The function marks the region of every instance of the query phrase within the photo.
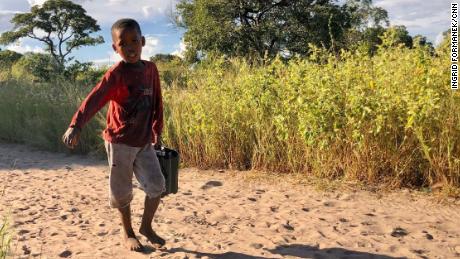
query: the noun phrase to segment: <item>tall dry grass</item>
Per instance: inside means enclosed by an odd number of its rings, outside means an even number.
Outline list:
[[[0,259],[2,259],[6,258],[9,252],[11,240],[11,236],[9,230],[9,226],[8,222],[6,218],[0,220]]]
[[[22,143],[53,151],[67,151],[67,148],[62,144],[61,137],[67,128],[74,113],[85,96],[92,89],[89,87],[80,86],[69,83],[64,79],[53,82],[43,83],[33,83],[25,81],[12,80],[0,83],[0,138],[4,141]],[[103,145],[100,140],[99,136],[104,124],[105,120],[102,114],[98,114],[88,125],[82,133],[82,140],[79,146],[71,152],[82,153],[87,153],[93,151],[102,150]]]
[[[318,49],[307,59],[294,59],[287,63],[277,60],[265,65],[254,65],[240,59],[227,60],[222,58],[214,58],[193,69],[179,87],[163,88],[165,108],[165,124],[164,139],[167,144],[180,150],[184,165],[203,167],[227,167],[241,169],[256,169],[280,172],[298,172],[305,175],[331,179],[349,179],[368,184],[383,184],[394,187],[409,186],[426,186],[439,182],[452,187],[460,188],[460,93],[449,88],[449,59],[447,50],[432,53],[424,46],[411,49],[396,47],[381,48],[373,58],[359,52],[343,52],[338,58]],[[63,82],[36,84],[9,81],[0,85],[0,138],[10,141],[27,143],[57,151],[65,150],[59,140],[65,130],[73,114],[90,87],[77,86]],[[77,153],[100,149],[102,142],[99,136],[104,124],[104,116],[100,114],[83,131],[84,135]]]
[[[279,60],[263,66],[253,66],[242,60],[230,60],[219,59],[204,65],[189,76],[187,90],[175,89],[165,92],[166,112],[166,137],[168,144],[180,149],[183,158],[188,165],[203,167],[229,167],[243,169],[256,169],[283,172],[297,172],[330,179],[350,179],[369,184],[383,184],[394,187],[407,186],[426,186],[440,181],[448,186],[460,187],[460,93],[450,89],[448,59],[447,52],[430,53],[429,49],[421,47],[411,49],[396,47],[382,48],[373,58],[364,54],[344,52],[338,59],[318,49],[309,59],[295,59],[286,64]]]

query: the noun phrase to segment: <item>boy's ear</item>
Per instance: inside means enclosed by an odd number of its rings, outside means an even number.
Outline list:
[[[145,38],[146,37],[142,36],[142,46],[145,46]]]
[[[117,50],[114,44],[112,44],[113,51],[114,50],[117,54]]]

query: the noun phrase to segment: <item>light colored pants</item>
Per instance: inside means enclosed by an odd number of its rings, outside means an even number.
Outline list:
[[[141,187],[149,198],[154,198],[159,196],[166,190],[165,185],[165,179],[161,171],[160,165],[154,149],[151,144],[141,147],[133,147],[123,144],[112,143],[105,140],[105,145],[108,159],[110,174],[109,178],[110,188],[110,206],[113,208],[122,208],[129,205],[133,197],[132,177],[134,173]]]

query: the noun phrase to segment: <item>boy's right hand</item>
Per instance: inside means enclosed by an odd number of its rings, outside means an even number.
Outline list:
[[[77,145],[79,140],[81,131],[79,128],[73,127],[69,127],[62,137],[62,140],[64,144],[68,147],[72,149]]]

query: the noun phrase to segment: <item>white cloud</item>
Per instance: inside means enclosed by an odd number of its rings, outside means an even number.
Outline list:
[[[159,53],[160,49],[160,42],[158,38],[151,36],[145,36],[146,43],[142,50],[142,58],[146,60],[158,53]]]
[[[162,18],[169,13],[169,10],[173,9],[178,0],[139,0],[135,1],[117,0],[112,0],[108,1],[85,1],[81,3],[89,15],[96,19],[101,26],[111,26],[117,19],[129,17],[133,18],[141,22],[144,20],[154,20],[158,18]]]
[[[39,5],[41,5],[45,2],[47,1],[45,0],[27,0],[30,6]]]
[[[436,46],[437,46],[443,41],[444,37],[443,32],[440,32],[436,37],[434,44]]]
[[[6,49],[20,53],[24,54],[24,53],[28,52],[41,53],[46,53],[44,49],[38,46],[31,46],[23,43],[19,41],[19,42],[12,44],[8,45],[6,48]]]
[[[22,12],[16,11],[4,10],[0,10],[0,33],[4,31],[10,30],[14,27],[13,26],[10,22],[14,15]]]
[[[441,33],[449,28],[450,1],[446,0],[429,1],[415,0],[374,0],[373,2],[375,6],[382,7],[388,11],[391,26],[392,25],[405,25],[407,29],[412,36],[419,34],[427,37],[430,41],[435,42],[437,35]]]
[[[18,13],[22,13],[23,12],[16,11],[4,10],[0,10],[0,16],[11,16]]]
[[[445,15],[442,13],[438,13],[431,16],[424,16],[413,19],[408,19],[404,17],[399,18],[392,20],[391,24],[397,25],[402,24],[406,26],[406,27],[410,27],[415,28],[415,27],[424,28],[428,28],[437,23],[442,23],[445,19]]]
[[[156,15],[162,15],[164,13],[164,9],[159,7],[151,6],[145,6],[141,8],[143,9],[142,10],[144,17],[149,18],[147,17],[152,17]]]
[[[177,47],[176,45],[176,50],[171,53],[173,55],[180,56],[178,57],[184,58],[185,51],[186,49],[186,45],[183,40],[183,38]]]

